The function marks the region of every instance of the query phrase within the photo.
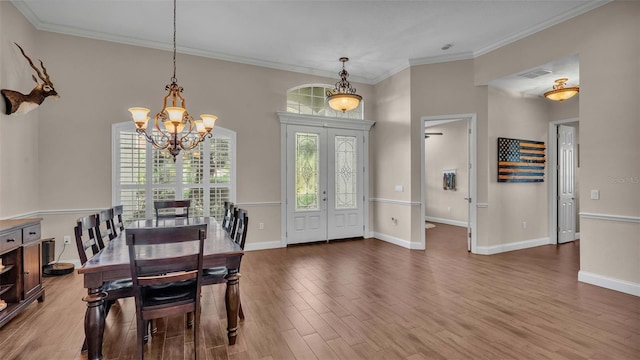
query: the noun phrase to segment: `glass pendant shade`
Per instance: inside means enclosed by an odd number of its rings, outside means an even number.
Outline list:
[[[166,130],[167,131],[171,134],[177,134],[181,133],[184,129],[185,128],[185,124],[181,123],[175,124],[174,122],[170,121],[166,121],[163,123]]]
[[[203,121],[201,120],[195,120],[194,123],[196,127],[196,131],[201,135],[205,134],[206,132],[205,126]]]
[[[360,95],[354,94],[336,94],[334,95],[328,96],[328,100],[329,106],[333,109],[338,110],[344,112],[352,110],[358,107],[360,102],[362,98]]]
[[[553,90],[548,91],[543,95],[547,98],[554,101],[563,101],[568,99],[578,94],[579,90],[579,86],[571,87],[564,87],[569,78],[561,78],[554,81],[557,84],[553,86]]]
[[[135,123],[137,128],[142,129],[146,129],[147,123],[150,118],[148,115],[151,109],[139,107],[132,107],[134,108],[129,108],[128,110],[132,115],[134,123]]]
[[[169,117],[169,120],[171,123],[176,125],[182,122],[185,109],[180,107],[167,107],[165,110]]]
[[[217,116],[212,115],[208,114],[200,114],[204,127],[204,128],[207,132],[212,130],[213,129],[215,125],[215,121],[217,120]]]

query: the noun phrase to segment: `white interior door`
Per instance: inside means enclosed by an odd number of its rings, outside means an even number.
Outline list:
[[[287,226],[287,243],[292,244],[364,236],[364,179],[363,140],[362,131],[295,125],[288,125],[287,130],[287,198],[286,202]]]
[[[576,191],[575,187],[576,149],[576,128],[563,125],[559,125],[558,128],[558,222],[558,243],[563,243],[575,240],[576,211],[575,202]]]

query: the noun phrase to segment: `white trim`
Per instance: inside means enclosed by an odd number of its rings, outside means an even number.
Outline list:
[[[592,213],[584,212],[580,212],[579,215],[581,219],[586,219],[603,220],[610,221],[623,222],[640,223],[640,217],[632,216],[619,215],[607,214]]]
[[[477,254],[487,255],[491,255],[506,252],[524,249],[545,245],[549,245],[549,238],[547,237],[541,238],[528,240],[497,245],[489,246],[477,246]]]
[[[243,202],[241,203],[237,203],[237,206],[248,207],[252,207],[271,206],[279,206],[283,203],[279,202]]]
[[[426,196],[425,181],[425,146],[424,135],[425,129],[435,123],[439,123],[455,121],[467,121],[469,131],[467,136],[468,146],[468,155],[469,175],[468,196],[471,200],[468,209],[468,230],[471,234],[471,242],[469,250],[473,253],[477,253],[477,241],[478,237],[477,230],[477,171],[478,173],[477,148],[477,116],[474,112],[468,114],[460,114],[433,116],[425,116],[421,117],[421,125],[420,132],[412,135],[412,142],[418,136],[420,140],[420,178],[421,182],[420,187],[420,194],[421,218],[426,218],[426,209],[425,200]],[[423,249],[426,247],[426,232],[421,230],[420,233],[420,243]]]
[[[538,32],[590,11],[608,3],[614,0],[593,0],[584,3],[583,5],[576,7],[566,12],[558,14],[557,16],[542,23],[515,34],[482,48],[474,50],[473,55],[474,58],[481,56],[495,50],[532,35]]]
[[[320,116],[306,115],[279,111],[277,114],[281,124],[310,126],[328,128],[348,129],[353,130],[369,131],[375,123],[375,121],[360,119],[336,118]]]
[[[24,213],[12,216],[1,218],[0,220],[7,220],[20,219],[36,217],[38,216],[39,212],[31,212],[27,213]]]
[[[254,251],[271,249],[282,248],[286,247],[286,245],[283,245],[281,241],[277,240],[279,241],[275,241],[263,242],[262,241],[254,243],[247,242],[245,246],[244,251]]]
[[[592,273],[581,270],[578,273],[578,281],[589,284],[613,290],[636,296],[640,296],[640,284]]]
[[[457,220],[447,219],[428,216],[425,216],[425,221],[441,223],[445,224],[467,228],[468,226],[468,222]]]
[[[377,198],[370,198],[369,200],[372,202],[384,203],[397,205],[410,206],[419,206],[422,204],[419,202],[415,202],[400,200],[391,199]]]
[[[576,232],[575,235],[574,240],[579,240],[580,238],[580,232]]]
[[[372,232],[372,237],[398,246],[413,250],[424,250],[425,248],[420,244],[388,235],[376,232]]]
[[[477,203],[476,206],[476,208],[488,208],[489,206],[489,204],[487,203]]]

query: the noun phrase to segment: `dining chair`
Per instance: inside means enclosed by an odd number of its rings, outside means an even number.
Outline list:
[[[247,233],[247,229],[249,222],[248,211],[241,209],[236,209],[237,214],[236,219],[236,234],[232,237],[234,242],[238,244],[243,251],[245,245]],[[208,285],[226,283],[226,277],[228,274],[228,270],[226,266],[216,266],[218,267],[207,268],[203,270],[203,285]],[[243,312],[241,300],[239,303],[239,316],[243,321],[245,317]]]
[[[98,253],[101,249],[98,243],[95,229],[98,225],[97,214],[93,214],[86,216],[77,219],[74,231],[77,248],[81,264],[85,264],[89,258]],[[86,255],[89,248],[91,252],[90,256]]]
[[[231,213],[234,206],[233,202],[228,201],[224,201],[224,210],[221,223],[221,226],[226,232],[227,226],[232,216]]]
[[[77,248],[81,264],[83,265],[101,250],[98,243],[98,240],[100,236],[98,231],[99,225],[98,214],[92,214],[77,219],[74,231]],[[110,309],[117,299],[129,297],[133,297],[133,284],[131,278],[125,278],[104,282],[102,289],[105,296],[103,299],[105,318],[108,314]],[[86,338],[81,349],[86,350]],[[91,248],[91,253],[89,257],[87,251]]]
[[[191,200],[189,199],[187,200],[178,200],[158,201],[154,201],[154,205],[156,216],[156,220],[163,218],[189,218],[189,209],[191,204]],[[182,210],[182,212],[177,212],[178,208]],[[174,211],[167,211],[171,209]]]
[[[123,215],[123,205],[117,205],[112,208],[113,210],[113,215],[115,228],[120,230],[118,231],[122,232],[124,230]]]
[[[198,334],[200,306],[200,297],[202,282],[202,271],[204,242],[207,232],[207,224],[198,224],[179,227],[169,227],[134,229],[126,229],[126,241],[129,251],[131,271],[135,293],[137,332],[137,347],[138,359],[143,359],[144,349],[144,335],[148,328],[149,320],[182,314],[194,313],[194,355],[197,359],[199,338]]]
[[[237,223],[238,215],[239,208],[235,207],[231,208],[230,209],[230,214],[226,229],[225,227],[225,230],[229,236],[233,239],[235,238],[236,231],[237,227]]]
[[[112,240],[117,237],[114,222],[114,217],[113,208],[108,208],[110,209],[105,209],[98,212],[97,217],[96,235],[98,244],[101,249],[105,247],[108,241]]]

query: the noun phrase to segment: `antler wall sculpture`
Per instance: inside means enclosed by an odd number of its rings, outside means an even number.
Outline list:
[[[42,70],[42,74],[40,71],[26,54],[20,45],[16,44],[23,55],[37,74],[39,79],[43,81],[43,83],[39,83],[34,74],[32,77],[37,84],[28,95],[25,95],[16,91],[5,89],[0,90],[0,92],[4,98],[6,106],[6,114],[25,114],[39,106],[47,97],[52,96],[59,97],[50,79],[46,69],[42,61],[39,59]]]

